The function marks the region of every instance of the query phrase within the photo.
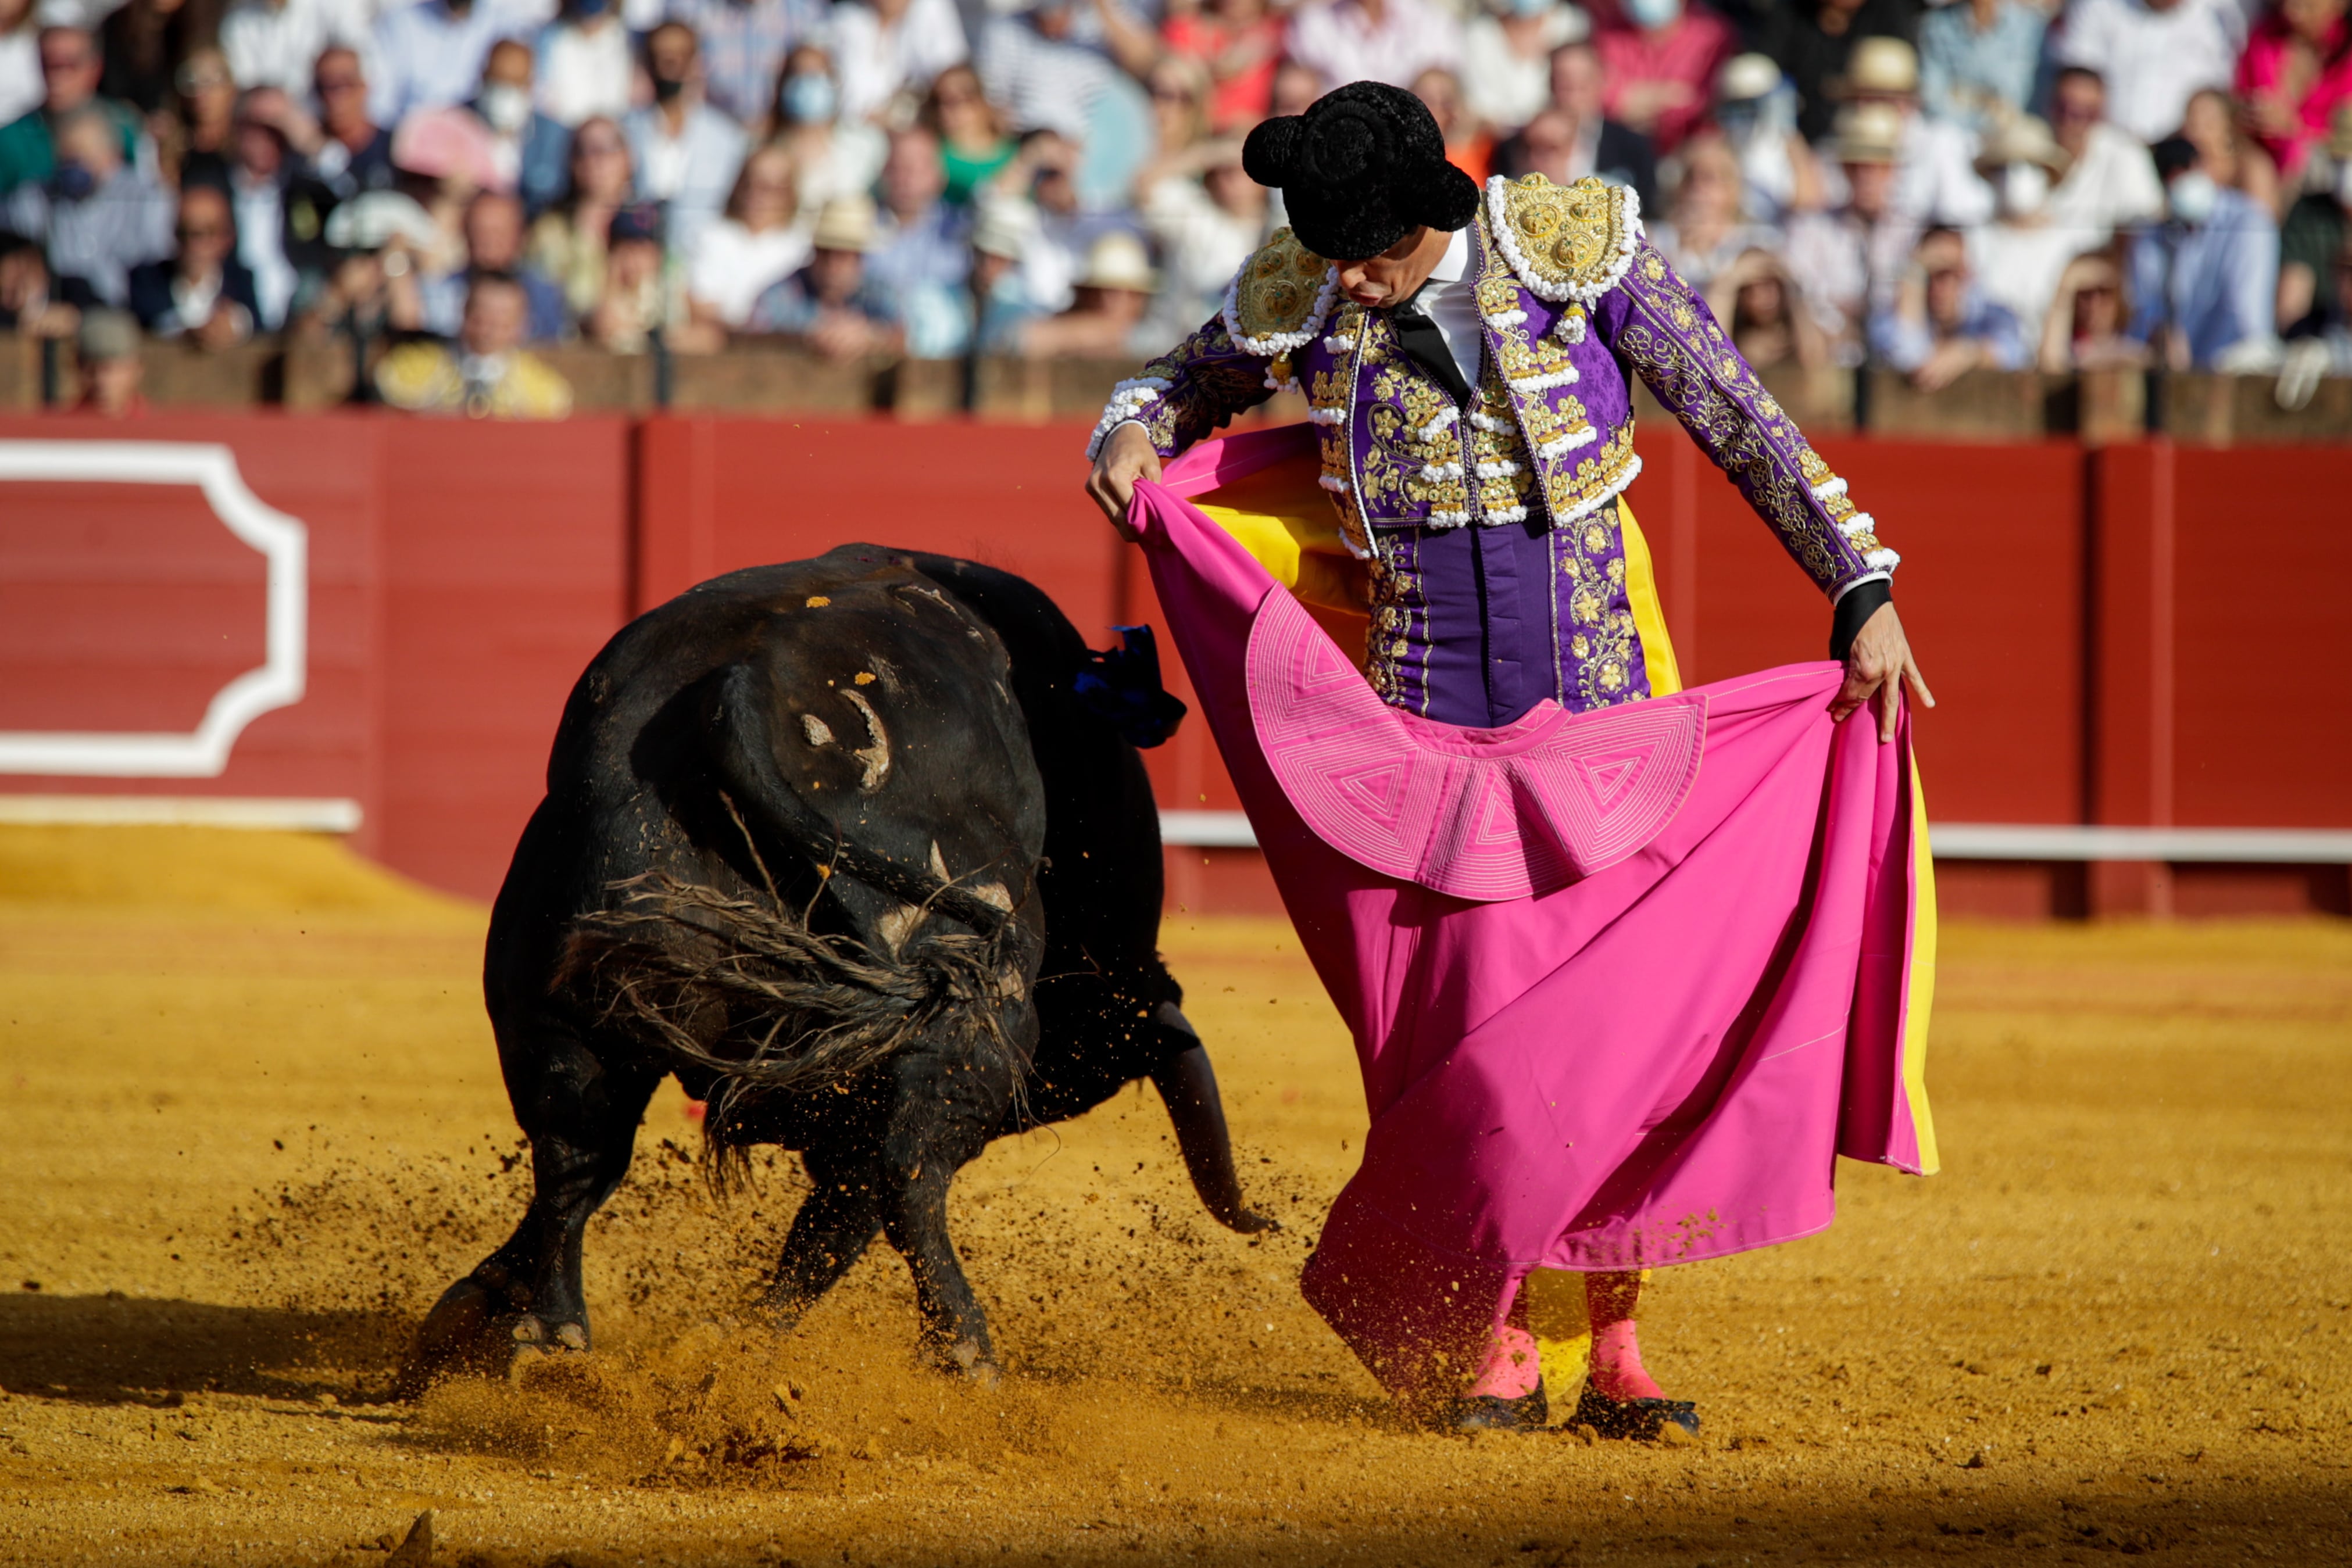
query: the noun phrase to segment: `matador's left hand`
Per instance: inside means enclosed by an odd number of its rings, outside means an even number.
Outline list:
[[[1910,648],[1894,603],[1886,603],[1874,612],[1856,636],[1849,651],[1844,682],[1832,705],[1833,718],[1843,721],[1875,695],[1879,699],[1879,733],[1882,743],[1893,740],[1906,685],[1922,706],[1932,708],[1936,705]]]

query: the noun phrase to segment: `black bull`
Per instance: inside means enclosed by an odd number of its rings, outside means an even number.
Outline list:
[[[644,1110],[666,1072],[708,1103],[705,1135],[720,1168],[754,1143],[801,1150],[811,1183],[760,1305],[788,1327],[845,1274],[879,1231],[909,1265],[928,1354],[945,1366],[993,1375],[989,1329],[946,1230],[950,1179],[993,1138],[1080,1113],[1148,1075],[1167,1103],[1192,1181],[1213,1215],[1240,1230],[1269,1224],[1243,1207],[1210,1062],[1156,952],[1163,881],[1157,816],[1139,753],[1072,691],[1089,656],[1077,632],[1044,594],[1022,579],[964,560],[851,545],[817,559],[740,571],[704,584],[640,618],[611,640],[572,690],[551,751],[546,797],[525,830],[491,916],[484,987],[512,1107],[531,1145],[535,1194],[513,1237],[445,1293],[427,1320],[403,1379],[412,1391],[444,1370],[494,1370],[530,1348],[586,1350],[591,1339],[580,1270],[585,1222],[625,1177]]]

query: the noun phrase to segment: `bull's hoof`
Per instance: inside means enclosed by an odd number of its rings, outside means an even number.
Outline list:
[[[749,1315],[754,1323],[779,1336],[788,1335],[796,1330],[808,1310],[809,1302],[771,1291],[763,1293],[750,1303]]]
[[[927,1342],[923,1348],[923,1359],[937,1369],[965,1379],[985,1389],[995,1389],[1002,1383],[1002,1372],[993,1356],[992,1349],[982,1340],[960,1338],[950,1341]]]
[[[511,1376],[520,1364],[547,1354],[579,1353],[589,1349],[586,1325],[571,1322],[550,1323],[533,1313],[514,1312],[499,1291],[470,1275],[450,1287],[431,1310],[393,1387],[394,1398],[416,1400],[436,1382],[454,1375],[496,1379]]]

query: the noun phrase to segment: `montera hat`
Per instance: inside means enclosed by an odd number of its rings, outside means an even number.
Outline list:
[[[1418,225],[1456,231],[1473,221],[1481,193],[1476,182],[1447,162],[1443,135],[1428,109],[1412,92],[1382,83],[1359,80],[1319,98],[1302,115],[1271,118],[1251,130],[1244,147],[1244,169],[1257,183],[1282,189],[1290,225],[1302,246],[1328,259],[1356,261],[1381,255]]]

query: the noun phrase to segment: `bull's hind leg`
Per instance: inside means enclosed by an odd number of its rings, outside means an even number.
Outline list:
[[[537,1350],[587,1351],[592,1342],[581,1272],[585,1224],[623,1181],[632,1159],[635,1132],[661,1075],[654,1071],[608,1064],[569,1031],[550,1030],[520,1042],[500,1030],[501,1056],[515,1112],[530,1141],[535,1193],[512,1237],[441,1296],[426,1321],[400,1382],[412,1394],[442,1372],[501,1373],[520,1354]]]
[[[803,1162],[814,1186],[790,1227],[775,1274],[761,1303],[771,1322],[781,1330],[789,1332],[861,1257],[881,1228],[886,1179],[877,1153],[869,1149],[847,1155],[837,1149],[812,1149],[803,1152]]]
[[[789,1331],[849,1270],[880,1231],[908,1264],[923,1324],[922,1342],[927,1356],[942,1365],[986,1379],[995,1375],[994,1356],[983,1312],[966,1279],[947,1231],[945,1197],[955,1169],[961,1162],[946,1154],[896,1160],[880,1149],[850,1155],[804,1155],[814,1187],[796,1215],[762,1305],[775,1327]]]
[[[862,1134],[849,1145],[803,1151],[814,1189],[796,1216],[764,1303],[773,1321],[789,1329],[845,1274],[880,1231],[908,1264],[920,1315],[924,1354],[942,1367],[992,1382],[998,1374],[985,1315],[967,1280],[947,1230],[947,1196],[955,1172],[981,1152],[1011,1096],[1011,1077],[982,1066],[961,1052],[951,1056],[916,1050],[889,1063],[887,1121],[876,1143]]]
[[[955,1173],[981,1153],[1013,1095],[1013,1075],[961,1051],[912,1052],[893,1063],[897,1090],[882,1155],[889,1181],[883,1215],[884,1234],[908,1265],[921,1318],[923,1354],[941,1367],[992,1384],[999,1375],[985,1313],[967,1279],[947,1228],[947,1199]]]

